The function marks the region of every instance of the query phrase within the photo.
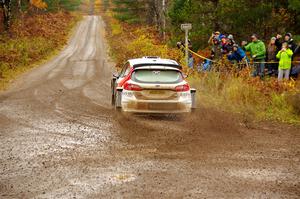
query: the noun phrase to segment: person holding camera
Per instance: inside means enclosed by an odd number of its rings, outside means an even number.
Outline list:
[[[286,80],[290,79],[289,78],[292,62],[293,51],[289,48],[289,46],[287,42],[284,42],[281,49],[277,54],[276,56],[279,61],[278,75],[278,79],[280,82],[283,78],[283,75]]]

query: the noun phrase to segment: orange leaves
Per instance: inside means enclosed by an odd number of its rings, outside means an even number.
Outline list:
[[[297,81],[293,80],[279,82],[276,77],[266,77],[266,79],[265,80],[261,80],[259,77],[254,78],[249,75],[251,71],[250,68],[246,68],[239,72],[239,74],[248,84],[252,86],[257,90],[265,95],[269,96],[271,94],[275,92],[280,94],[286,92],[290,92],[297,91]]]
[[[46,3],[42,0],[30,0],[30,4],[39,9],[46,9],[48,7],[47,3]]]
[[[31,37],[37,37],[39,36],[54,39],[63,32],[65,31],[59,31],[65,29],[73,18],[72,16],[66,13],[60,12],[56,13],[50,13],[39,15],[30,16],[26,16],[23,20],[16,21],[12,26],[12,32],[14,36],[19,37],[24,37],[22,36]],[[60,39],[62,38],[58,38],[58,40]]]
[[[130,58],[134,58],[146,56],[159,56],[165,58],[169,58],[177,60],[179,63],[183,57],[181,51],[169,47],[161,42],[156,31],[155,27],[144,26],[140,25],[128,24],[117,20],[113,17],[111,13],[107,13],[105,17],[108,22],[110,30],[110,33],[108,37],[113,55],[117,63],[117,66],[121,66],[123,62]]]

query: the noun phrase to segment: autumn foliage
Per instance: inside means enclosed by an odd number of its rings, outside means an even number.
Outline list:
[[[42,9],[46,9],[48,7],[47,3],[42,0],[30,0],[30,4],[36,7],[37,8]]]
[[[67,42],[69,31],[75,21],[75,17],[72,15],[65,12],[59,12],[55,13],[48,13],[37,15],[25,15],[22,20],[15,20],[11,27],[11,37],[4,35],[0,36],[0,90],[10,80],[12,76],[28,67],[32,67],[33,64],[43,59],[44,59]]]
[[[136,58],[146,56],[158,56],[160,57],[174,59],[180,63],[183,59],[183,55],[182,52],[177,50],[178,49],[171,48],[167,45],[161,42],[161,39],[159,38],[155,27],[138,25],[134,25],[119,21],[112,17],[112,13],[108,13],[106,16],[106,21],[110,24],[108,37],[111,45],[112,50],[111,51],[117,63],[117,66],[121,66],[127,59],[132,58]]]

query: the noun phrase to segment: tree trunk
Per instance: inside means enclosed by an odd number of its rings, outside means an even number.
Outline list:
[[[3,21],[4,29],[5,31],[9,31],[10,27],[11,11],[11,0],[2,0],[1,5],[1,6],[3,10]]]
[[[22,13],[22,9],[21,4],[22,6],[22,0],[17,0],[17,7],[19,12]]]

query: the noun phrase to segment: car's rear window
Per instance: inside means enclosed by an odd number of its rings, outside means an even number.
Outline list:
[[[147,69],[143,70],[141,69],[133,72],[132,77],[131,77],[134,81],[142,83],[177,83],[182,81],[183,79],[182,73],[180,71],[174,70],[162,70],[158,69],[152,70]]]

